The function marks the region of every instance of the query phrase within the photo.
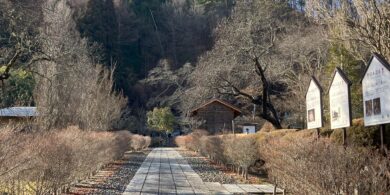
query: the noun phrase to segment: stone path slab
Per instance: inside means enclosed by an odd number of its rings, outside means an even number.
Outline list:
[[[186,160],[173,148],[155,148],[147,157],[125,190],[124,195],[157,194],[210,194],[210,192],[198,174],[196,174]]]
[[[274,187],[268,184],[264,185],[240,184],[221,184],[217,182],[203,182],[199,175],[195,172],[184,158],[173,148],[154,148],[149,154],[133,178],[128,185],[123,195],[150,195],[155,194],[178,195],[191,195],[222,194],[240,194],[263,193],[272,193]],[[277,189],[279,193],[283,190]]]
[[[247,192],[235,184],[223,184],[223,187],[231,193],[245,193]]]

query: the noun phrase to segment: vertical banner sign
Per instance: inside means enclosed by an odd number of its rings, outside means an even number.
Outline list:
[[[390,123],[390,65],[383,57],[378,54],[374,54],[369,63],[365,72],[362,82],[363,97],[364,115],[364,122],[365,126],[370,126],[383,124]]]
[[[336,68],[333,75],[331,83],[329,89],[330,113],[331,129],[334,129],[350,127],[351,125],[352,115],[351,117],[350,90],[351,82],[346,76],[340,68]]]
[[[319,83],[315,77],[312,77],[309,87],[306,94],[306,104],[307,124],[307,128],[310,129],[319,128],[323,126],[323,122],[322,117],[323,113],[322,112],[322,89]]]

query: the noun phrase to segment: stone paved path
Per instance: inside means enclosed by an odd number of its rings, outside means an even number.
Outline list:
[[[273,185],[240,185],[232,184],[224,185],[214,182],[203,182],[199,175],[195,173],[195,172],[184,158],[173,148],[155,148],[147,157],[127,187],[123,195],[158,194],[168,194],[173,195],[178,194],[182,195],[199,194],[226,194],[241,193],[245,194],[250,193],[269,193],[268,191],[273,190]],[[281,193],[281,189],[277,190]]]

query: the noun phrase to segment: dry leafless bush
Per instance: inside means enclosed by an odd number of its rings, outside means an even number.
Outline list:
[[[226,162],[226,159],[223,153],[223,145],[222,136],[205,136],[201,138],[200,143],[200,148],[201,146],[200,153],[205,156],[206,156],[220,164]]]
[[[37,194],[51,194],[59,191],[75,180],[85,178],[105,164],[121,157],[126,150],[128,150],[130,141],[130,134],[124,131],[112,133],[108,132],[83,131],[76,127],[71,127],[61,130],[54,130],[50,132],[41,132],[28,134],[2,130],[0,132],[0,152],[1,156],[0,165],[0,191],[13,194],[23,194],[27,192]]]
[[[21,171],[27,168],[26,164],[30,161],[30,150],[26,149],[29,145],[32,147],[34,146],[31,143],[32,138],[22,133],[15,132],[13,128],[4,128],[0,130],[0,178],[5,181],[11,178],[16,174]]]
[[[179,147],[183,148],[187,148],[186,145],[186,144],[189,140],[188,139],[190,138],[189,135],[185,135],[183,136],[179,136],[175,137],[175,144]]]
[[[255,163],[258,158],[258,154],[256,142],[256,136],[252,135],[229,135],[211,136],[207,136],[207,133],[203,131],[195,131],[189,135],[183,136],[179,136],[174,140],[178,146],[187,148],[187,149],[199,152],[201,155],[206,156],[218,163],[223,164],[227,166],[233,165],[239,174],[242,169],[242,174],[246,179],[248,172],[248,168]]]
[[[182,136],[178,136],[175,138],[175,142],[177,146],[185,148],[193,151],[200,152],[201,150],[201,138],[208,135],[208,132],[204,130],[196,129],[198,130],[195,130],[191,133],[187,135]]]
[[[200,149],[201,142],[201,138],[208,135],[208,132],[204,130],[199,129],[195,129],[189,136],[192,137],[188,139],[186,145],[187,148],[194,151],[199,152],[201,148]]]
[[[238,150],[235,157],[238,164],[243,170],[243,175],[246,179],[247,178],[248,174],[248,168],[254,164],[259,158],[259,156],[257,150],[257,145],[255,136],[251,135],[247,135],[249,136],[239,136],[236,138],[235,145],[237,145],[238,149]]]
[[[130,140],[131,149],[135,150],[136,151],[144,150],[144,149],[148,148],[151,143],[151,138],[148,136],[144,136],[135,134],[131,136],[131,142]]]
[[[360,119],[354,119],[351,127],[347,129],[347,141],[348,145],[359,146],[366,146],[370,147],[373,146],[379,143],[375,143],[376,139],[376,134],[379,134],[379,128],[374,126],[370,127],[365,127],[364,125],[364,121],[361,117]],[[343,134],[341,129],[335,129],[337,130],[333,130],[332,134],[330,136],[331,140],[339,144],[343,144]]]
[[[146,136],[144,137],[145,141],[145,145],[144,145],[143,149],[146,149],[151,145],[152,141],[151,137],[150,136]]]
[[[275,130],[274,126],[270,123],[269,122],[265,122],[260,130],[262,132],[269,132],[273,130]]]
[[[259,148],[262,160],[265,160],[270,178],[274,180],[291,192],[295,194],[339,194],[343,193],[350,194],[357,190],[362,194],[386,194],[390,192],[390,166],[388,157],[384,157],[376,152],[366,148],[342,147],[333,143],[328,139],[322,139],[316,142],[311,136],[305,137],[288,135],[283,137],[276,137],[268,139],[264,139],[259,144]]]
[[[223,136],[223,148],[224,148],[223,152],[229,163],[233,164],[236,168],[238,173],[240,172],[240,167],[242,170],[242,175],[247,179],[248,172],[248,168],[255,163],[258,158],[259,158],[257,150],[256,137],[252,135],[232,135],[228,136]]]

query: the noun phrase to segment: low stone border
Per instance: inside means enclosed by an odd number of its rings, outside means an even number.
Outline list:
[[[86,180],[79,182],[71,186],[68,194],[76,194],[80,195],[85,194],[106,194],[119,195],[123,193],[127,185],[131,180],[145,159],[148,154],[149,154],[150,150],[147,150],[143,152],[128,152],[125,154],[123,159],[111,163],[103,169],[99,171],[93,176]]]
[[[204,182],[218,182],[222,184],[264,184],[268,183],[267,179],[265,174],[259,173],[263,170],[255,170],[260,172],[256,174],[250,172],[248,180],[246,180],[240,176],[223,166],[216,164],[209,159],[202,156],[198,153],[181,148],[177,148],[177,150],[188,162],[195,171],[195,172],[199,174]]]
[[[201,156],[194,152],[179,148],[175,149],[185,158],[196,173],[200,175],[200,176],[204,182],[218,182],[222,184],[226,184],[239,183],[232,174],[228,174],[224,172],[219,168],[207,159]]]

